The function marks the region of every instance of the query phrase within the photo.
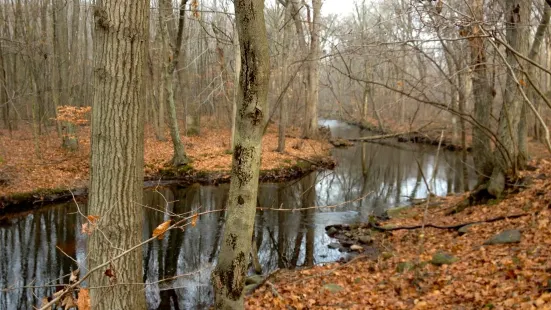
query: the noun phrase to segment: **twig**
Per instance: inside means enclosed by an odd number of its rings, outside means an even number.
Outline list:
[[[377,225],[372,225],[372,228],[376,230],[383,231],[410,230],[417,229],[425,227],[426,228],[430,227],[431,228],[450,230],[456,230],[460,228],[468,225],[484,223],[488,223],[502,220],[509,219],[517,218],[532,215],[529,213],[523,213],[519,214],[500,216],[484,220],[467,222],[459,224],[449,225],[438,225],[429,223],[424,225],[423,224],[419,225],[404,226],[392,227],[388,227]]]

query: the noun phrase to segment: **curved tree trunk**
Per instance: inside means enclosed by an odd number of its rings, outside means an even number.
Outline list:
[[[165,53],[163,56],[163,79],[166,103],[168,111],[170,132],[174,150],[173,157],[171,163],[175,167],[188,164],[189,160],[186,155],[184,145],[181,139],[180,134],[174,99],[174,74],[175,68],[178,63],[182,40],[184,21],[184,10],[187,0],[182,0],[180,6],[178,31],[175,46],[171,48],[173,44],[171,38],[168,24],[172,19],[172,2],[168,0],[160,0],[160,12],[159,16],[160,20],[161,35],[163,43],[163,49]]]
[[[102,233],[96,231],[90,236],[88,249],[89,269],[105,262],[132,246],[140,243],[142,239],[143,210],[141,208],[143,184],[143,129],[144,103],[141,97],[143,84],[142,77],[146,43],[148,39],[149,11],[149,1],[98,0],[95,7],[96,33],[94,52],[96,58],[94,83],[95,90],[92,114],[91,165],[90,176],[89,215],[98,216],[97,224]],[[143,283],[142,251],[136,250],[113,262],[109,269],[94,273],[90,277],[90,286],[99,288],[90,290],[92,309],[146,309],[143,287],[136,285],[121,285],[125,283]]]
[[[215,292],[215,309],[244,309],[244,296],[243,291],[251,246],[251,242],[256,208],[261,147],[261,141],[263,129],[267,116],[265,112],[270,71],[270,65],[267,35],[263,11],[264,7],[264,0],[235,0],[234,4],[241,51],[241,70],[238,95],[240,104],[237,115],[235,142],[226,226],[218,259],[218,263],[212,275],[212,279]]]

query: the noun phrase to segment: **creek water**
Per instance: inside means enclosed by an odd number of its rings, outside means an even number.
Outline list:
[[[463,161],[459,153],[444,151],[437,152],[437,148],[432,146],[397,143],[392,144],[358,143],[352,147],[332,150],[338,166],[333,170],[313,172],[299,180],[276,184],[270,183],[260,184],[258,206],[264,208],[281,208],[287,211],[264,210],[257,212],[254,237],[264,274],[279,268],[307,265],[338,260],[343,254],[326,246],[333,240],[325,234],[325,226],[338,223],[349,223],[367,220],[371,214],[379,214],[392,207],[408,204],[411,199],[425,197],[428,192],[423,177],[437,196],[461,192],[475,181],[471,160]],[[48,206],[27,215],[6,219],[0,222],[0,309],[31,309],[35,305],[39,305],[43,297],[52,295],[56,285],[68,282],[67,274],[79,264],[83,273],[86,257],[86,236],[80,232],[83,220],[73,202]],[[213,294],[209,283],[210,273],[215,264],[224,223],[224,212],[213,212],[201,216],[194,227],[169,232],[163,240],[156,240],[143,248],[145,292],[149,309],[206,309],[212,302]],[[168,219],[167,213],[179,214],[220,210],[227,203],[229,184],[215,186],[183,186],[173,185],[144,190],[145,219],[143,237],[148,238],[157,225]],[[351,138],[370,135],[368,132],[339,121],[325,120],[321,124],[330,127],[333,136]],[[293,210],[312,206],[320,207],[301,210]],[[81,204],[80,209],[85,212],[86,206]]]

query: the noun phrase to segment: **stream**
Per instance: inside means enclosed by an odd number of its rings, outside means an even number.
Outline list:
[[[349,223],[367,220],[370,215],[383,213],[386,209],[407,204],[414,198],[424,198],[428,194],[423,175],[436,195],[460,193],[468,186],[472,187],[476,181],[472,166],[472,159],[463,162],[459,153],[438,150],[433,146],[385,141],[385,144],[373,143],[357,143],[352,147],[332,150],[337,166],[334,170],[316,171],[298,180],[281,183],[262,183],[259,189],[258,206],[264,208],[283,208],[289,211],[262,210],[257,212],[254,238],[258,247],[259,259],[265,273],[281,268],[335,261],[345,254],[327,247],[333,240],[325,234],[325,226],[340,223]],[[40,304],[43,297],[52,295],[56,284],[69,282],[65,275],[78,266],[73,260],[84,266],[86,254],[86,235],[81,233],[82,217],[78,215],[76,205],[72,202],[48,206],[29,214],[0,221],[0,309],[29,309]],[[162,240],[156,240],[143,247],[145,293],[149,309],[205,309],[212,304],[213,294],[209,281],[211,272],[215,264],[224,223],[224,212],[213,212],[201,216],[194,227],[168,232]],[[183,186],[174,185],[144,190],[144,239],[150,237],[154,228],[168,219],[167,213],[205,212],[222,209],[227,202],[229,184],[214,186]],[[371,134],[340,121],[324,120],[321,124],[330,127],[333,137],[356,138]],[[304,210],[292,210],[312,206],[321,206]],[[86,205],[79,205],[84,213]]]

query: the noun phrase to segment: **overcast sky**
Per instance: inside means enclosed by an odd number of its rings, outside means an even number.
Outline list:
[[[324,15],[332,13],[340,14],[344,14],[345,15],[352,12],[353,8],[354,0],[323,0],[322,5],[322,14]]]

